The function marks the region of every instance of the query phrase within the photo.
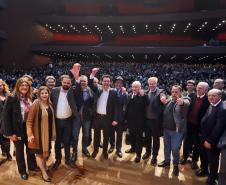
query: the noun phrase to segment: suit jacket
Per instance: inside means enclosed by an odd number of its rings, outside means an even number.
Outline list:
[[[179,132],[186,132],[187,126],[187,115],[190,104],[190,98],[186,97],[183,97],[184,103],[184,105],[180,106],[175,104],[173,109],[173,113],[174,121],[176,125],[176,130]],[[171,100],[167,103],[169,103],[173,100]]]
[[[77,102],[79,114],[80,114],[83,121],[88,121],[92,119],[94,115],[94,93],[90,87],[87,87],[88,93],[89,93],[89,97],[88,99],[84,101],[83,95],[83,91],[80,83],[76,83],[75,92],[76,102]]]
[[[160,98],[160,94],[164,92],[164,90],[162,89],[157,88],[156,91],[156,95],[153,101],[152,107],[153,109],[152,108],[153,113],[156,117],[159,123],[163,122],[162,121],[162,117],[163,115],[164,105],[161,103]],[[150,101],[151,92],[150,90],[146,92],[146,93],[148,97],[148,101],[149,99]],[[149,101],[147,102],[150,103]]]
[[[26,125],[27,124],[23,123],[23,120],[21,112],[20,101],[17,95],[11,95],[7,97],[4,107],[3,112],[3,116],[2,131],[3,135],[8,136],[14,135],[14,134],[18,137],[26,138]]]
[[[125,119],[125,114],[126,108],[128,101],[128,94],[126,93],[122,94],[121,90],[118,95],[117,92],[117,90],[115,89],[116,90],[117,98],[116,97],[118,108],[118,120],[119,122],[123,122]]]
[[[118,121],[118,107],[116,98],[116,91],[112,88],[111,87],[109,91],[109,95],[108,97],[106,110],[107,114],[106,113],[107,118],[110,122],[114,121]],[[97,85],[96,87],[93,83],[93,79],[89,79],[89,86],[93,91],[95,95],[94,104],[94,109],[96,112],[97,108],[97,102],[100,96],[103,91],[102,86]]]
[[[202,141],[208,141],[212,146],[216,146],[226,126],[226,104],[222,101],[215,107],[214,108],[211,104],[209,107],[206,113],[201,122],[201,135]]]
[[[68,91],[67,95],[67,99],[72,112],[72,115],[78,119],[76,120],[80,120],[78,111],[77,106],[77,104],[74,91],[73,87],[71,87]],[[57,88],[53,88],[51,92],[51,99],[53,106],[55,114],[56,116],[57,109],[57,105],[58,101],[61,88],[62,87],[55,87]]]
[[[203,103],[202,101],[201,107],[198,113],[198,122],[201,123],[201,121],[207,110],[210,104],[209,103],[207,95],[206,94],[203,98]],[[196,92],[194,95],[190,96],[191,100],[190,103],[191,101],[190,106],[188,112],[188,117],[191,112],[193,108],[195,101],[195,100],[197,96]],[[197,126],[200,127],[200,126],[201,125]]]
[[[129,95],[128,105],[127,103],[125,118],[128,124],[129,129],[136,130],[143,130],[145,121],[145,116],[146,112],[145,111],[148,104],[148,99],[146,95],[142,96],[137,95],[132,98],[132,95]]]

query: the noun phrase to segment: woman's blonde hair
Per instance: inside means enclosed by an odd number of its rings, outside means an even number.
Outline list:
[[[19,89],[20,85],[23,83],[27,83],[27,84],[29,87],[28,91],[26,95],[26,99],[27,98],[31,100],[32,100],[32,92],[33,90],[31,84],[26,78],[22,77],[18,79],[14,88],[13,93],[14,94],[19,95],[20,94]]]
[[[0,84],[4,85],[3,86],[3,92],[5,96],[11,93],[10,92],[8,85],[7,86],[6,82],[1,79],[0,80]]]

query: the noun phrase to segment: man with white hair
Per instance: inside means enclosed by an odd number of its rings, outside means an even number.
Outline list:
[[[150,77],[148,80],[148,84],[149,88],[146,94],[148,98],[149,102],[146,111],[145,133],[146,141],[147,141],[146,145],[146,152],[143,156],[142,159],[144,160],[149,158],[151,154],[151,149],[152,151],[152,158],[151,162],[152,166],[157,164],[157,158],[160,146],[160,139],[162,127],[162,117],[164,106],[160,100],[162,95],[164,95],[164,93],[163,89],[159,89],[157,86],[158,82],[158,78],[156,77]]]
[[[226,94],[224,90],[224,80],[222,79],[217,79],[214,81],[213,88],[218,89],[222,91],[222,98],[221,96],[222,101],[225,101],[226,99]]]
[[[201,144],[202,142],[201,148],[203,148],[207,151],[208,161],[207,166],[209,163],[209,173],[206,185],[216,185],[217,183],[218,173],[217,175],[219,164],[219,160],[220,150],[217,146],[217,144],[226,126],[225,122],[226,118],[226,106],[223,102],[221,98],[222,94],[222,91],[218,89],[213,89],[208,92],[208,99],[211,105],[209,107],[206,113],[201,122]]]
[[[129,97],[128,103],[126,108],[125,119],[128,125],[131,141],[131,148],[128,150],[124,152],[129,153],[135,153],[136,151],[136,156],[135,161],[136,163],[140,162],[142,150],[142,136],[144,128],[145,117],[145,113],[147,102],[147,98],[144,94],[144,92],[141,88],[141,83],[138,81],[134,81],[132,84],[132,93]]]
[[[187,122],[187,130],[184,142],[183,151],[183,159],[181,160],[181,164],[186,164],[189,153],[192,152],[192,161],[191,168],[194,169],[194,170],[198,168],[198,167],[197,163],[200,155],[200,144],[201,120],[205,114],[207,109],[209,105],[207,94],[207,92],[209,87],[208,83],[204,82],[199,82],[197,85],[195,95],[190,97],[191,99],[191,104],[188,111]],[[205,157],[201,157],[201,169],[197,171],[197,175],[200,176],[204,176],[208,173],[207,172],[205,161]],[[206,155],[201,155],[204,156]]]

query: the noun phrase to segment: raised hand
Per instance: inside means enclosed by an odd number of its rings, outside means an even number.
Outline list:
[[[92,75],[95,76],[99,70],[99,68],[93,68],[92,71]]]
[[[79,63],[75,63],[73,66],[72,70],[70,71],[74,74],[73,75],[75,78],[76,80],[79,76],[79,74],[81,66]]]
[[[185,103],[184,102],[183,98],[179,98],[176,100],[176,104],[180,106],[181,106]]]
[[[125,87],[122,87],[122,94],[126,94],[127,92]]]
[[[144,90],[142,89],[140,89],[139,94],[140,96],[144,96]]]
[[[160,94],[160,100],[163,104],[167,104],[167,99],[165,94]]]

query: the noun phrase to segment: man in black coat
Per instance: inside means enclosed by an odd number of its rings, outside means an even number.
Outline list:
[[[124,124],[125,114],[126,106],[128,98],[128,94],[123,86],[123,79],[121,76],[117,76],[115,80],[115,90],[117,94],[118,113],[118,123],[116,126],[112,126],[110,136],[110,144],[111,146],[108,152],[111,153],[113,152],[115,145],[115,132],[117,133],[116,142],[116,153],[118,157],[122,158],[122,154],[121,150],[122,144],[122,139]]]
[[[163,103],[159,100],[164,93],[163,89],[159,89],[157,86],[158,82],[158,78],[154,77],[150,77],[148,80],[149,89],[146,94],[147,94],[148,100],[149,102],[147,106],[146,113],[145,132],[146,142],[146,152],[143,156],[142,159],[144,160],[149,158],[151,153],[151,148],[152,150],[152,157],[151,164],[156,166],[157,162],[157,158],[160,146],[160,138],[162,130],[162,118],[164,107]]]
[[[189,96],[191,99],[191,103],[188,111],[187,122],[187,131],[184,142],[183,151],[183,159],[181,160],[181,164],[185,164],[189,155],[190,152],[192,152],[192,161],[191,168],[195,170],[196,169],[198,168],[197,163],[199,158],[200,152],[200,144],[201,120],[205,114],[208,107],[209,107],[209,103],[207,95],[208,87],[209,87],[207,83],[205,82],[200,82],[197,84],[196,91],[198,91],[194,94]],[[206,167],[204,168],[206,165],[204,161],[204,165],[202,162],[201,168],[197,173],[197,174],[203,176],[206,171]]]
[[[208,92],[208,99],[211,105],[209,107],[206,113],[201,122],[201,138],[202,146],[200,147],[204,147],[207,153],[208,158],[209,170],[209,175],[207,180],[206,185],[214,185],[218,183],[216,182],[218,174],[217,175],[219,163],[220,148],[217,148],[217,144],[226,126],[225,119],[226,121],[226,106],[221,99],[222,93],[222,91],[218,89],[213,89]]]
[[[136,151],[136,156],[135,161],[136,163],[140,162],[142,150],[142,135],[144,130],[145,116],[146,107],[148,103],[147,97],[144,93],[144,92],[141,88],[141,83],[138,81],[134,81],[132,84],[132,93],[129,97],[128,103],[127,105],[125,117],[125,121],[127,122],[130,134],[131,144],[131,148],[128,150],[124,152],[129,153],[135,153]]]
[[[100,141],[101,135],[101,129],[103,129],[103,155],[104,159],[108,159],[108,148],[109,140],[111,125],[115,127],[118,123],[118,115],[117,105],[116,92],[114,89],[110,88],[111,76],[107,75],[102,76],[102,86],[95,85],[93,84],[93,80],[95,76],[99,69],[98,68],[94,68],[91,73],[89,82],[89,86],[93,91],[95,95],[94,106],[95,113],[93,125],[94,129],[94,150],[92,154],[92,158],[95,158],[99,150]]]

